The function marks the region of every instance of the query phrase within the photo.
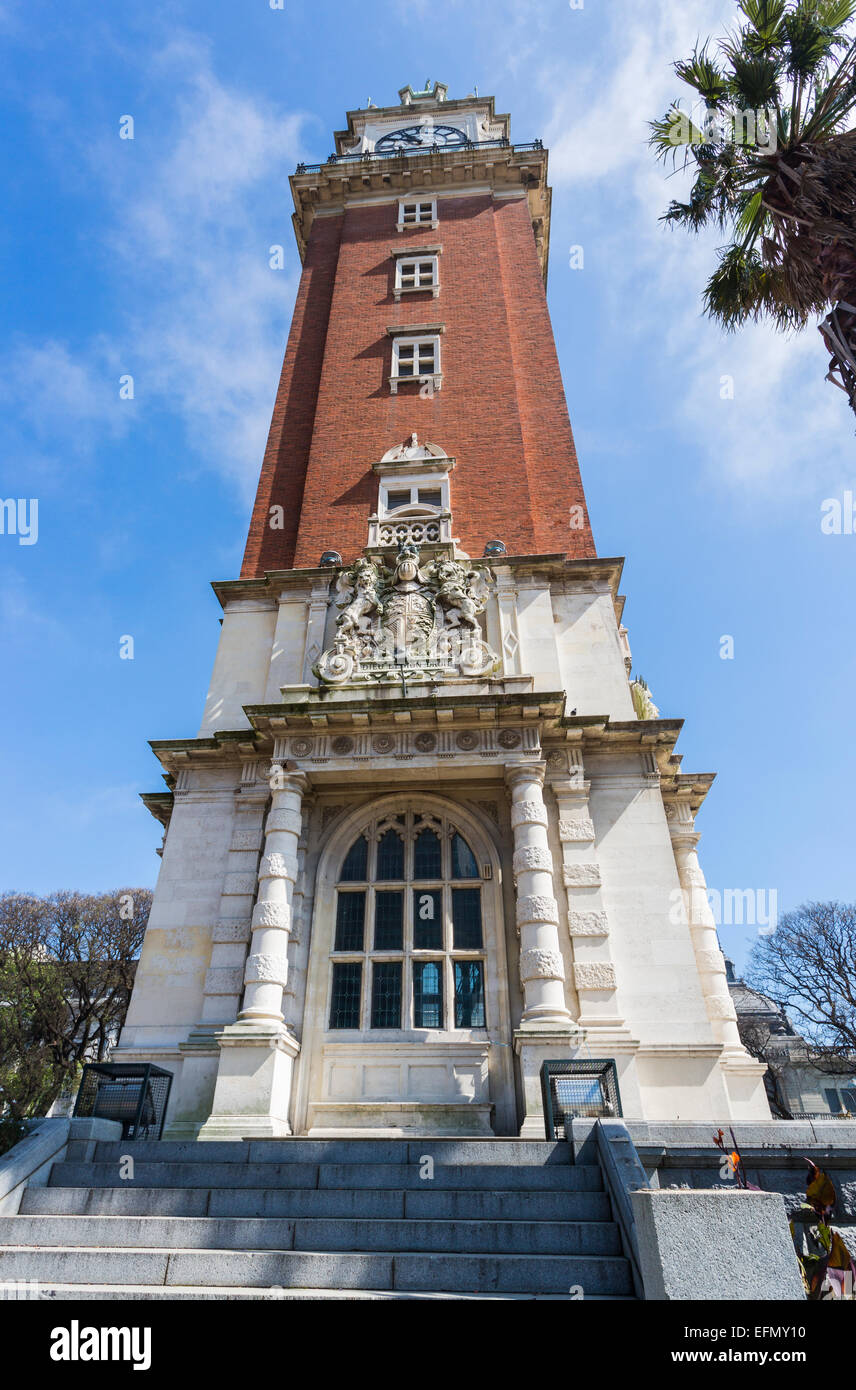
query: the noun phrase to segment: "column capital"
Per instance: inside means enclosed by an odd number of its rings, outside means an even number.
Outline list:
[[[504,771],[505,780],[513,791],[520,782],[537,783],[543,787],[546,773],[546,762],[534,757],[528,760],[518,760],[505,764]]]
[[[271,765],[271,791],[275,797],[277,793],[290,793],[295,794],[303,798],[311,785],[308,775],[295,765],[274,759]],[[272,785],[275,779],[278,785]]]

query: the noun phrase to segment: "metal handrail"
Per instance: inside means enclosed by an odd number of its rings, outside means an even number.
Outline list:
[[[490,148],[510,149],[513,153],[544,150],[543,142],[539,139],[531,142],[512,145],[508,139],[504,137],[499,139],[476,142],[469,141],[449,147],[427,148],[411,151],[402,150],[359,152],[340,155],[331,154],[326,162],[311,164],[300,162],[296,167],[296,174],[315,173],[332,166],[351,163],[365,164],[400,159],[410,161],[416,158],[436,158],[450,153],[465,152],[477,152]]]

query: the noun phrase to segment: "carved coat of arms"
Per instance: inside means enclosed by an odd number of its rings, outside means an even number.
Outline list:
[[[324,684],[371,683],[462,676],[486,676],[498,668],[499,660],[483,640],[478,616],[484,611],[491,584],[486,572],[443,555],[424,565],[414,544],[404,543],[392,563],[361,557],[339,576],[332,599],[338,609],[335,641],[321,656],[313,671]]]

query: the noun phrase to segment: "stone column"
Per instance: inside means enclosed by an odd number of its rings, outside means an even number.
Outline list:
[[[559,938],[557,903],[553,893],[553,864],[547,836],[548,817],[543,795],[545,764],[539,760],[506,765],[505,774],[511,795],[511,820],[514,836],[514,869],[516,884],[516,913],[520,947],[520,977],[525,998],[520,1026],[514,1033],[514,1049],[520,1060],[524,1110],[521,1137],[544,1138],[544,1128],[540,1076],[543,1061],[558,1060],[573,1055],[583,1038],[572,1019],[565,998],[565,974]]]
[[[265,826],[265,849],[259,868],[259,891],[252,918],[253,932],[250,951],[246,964],[243,1006],[238,1016],[239,1022],[283,1022],[282,999],[288,973],[288,948],[291,923],[291,903],[298,872],[298,845],[302,828],[302,797],[308,781],[303,773],[281,771],[275,765],[272,769],[273,790],[271,807]]]
[[[565,1025],[572,1019],[565,1000],[565,974],[558,932],[558,906],[553,893],[552,859],[547,836],[547,812],[543,796],[543,784],[546,767],[543,761],[506,766],[505,776],[511,791],[511,822],[514,834],[514,868],[517,892],[516,914],[520,945],[520,976],[524,994],[523,1024],[538,1021]]]
[[[244,972],[244,996],[237,1022],[220,1030],[216,1036],[220,1055],[212,1112],[199,1134],[200,1139],[279,1137],[291,1134],[288,1117],[294,1063],[300,1045],[283,1021],[283,992],[288,976],[288,952],[291,918],[291,902],[298,871],[298,846],[302,822],[302,797],[308,781],[303,773],[271,767],[272,802],[265,826],[265,844],[258,875],[258,894],[252,917],[252,941]]]

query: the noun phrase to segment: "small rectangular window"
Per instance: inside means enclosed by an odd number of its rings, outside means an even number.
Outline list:
[[[427,226],[436,226],[438,221],[437,214],[437,199],[422,199],[418,200],[399,201],[398,222],[399,231],[410,227]]]
[[[411,501],[411,489],[398,491],[389,491],[387,494],[387,508],[390,510],[400,507],[409,505]]]
[[[423,337],[407,337],[395,335],[393,340],[391,386],[393,393],[397,393],[399,381],[433,379],[434,388],[439,390],[442,383],[440,355],[440,338],[439,334]]]
[[[453,944],[455,950],[478,950],[483,947],[480,902],[480,890],[473,888],[453,888],[452,895]]]
[[[372,981],[371,1028],[401,1028],[402,967],[400,962],[377,962],[373,964]]]
[[[335,951],[362,951],[364,944],[365,892],[343,892],[338,895],[335,941]]]
[[[413,889],[413,924],[415,949],[443,950],[442,889]]]
[[[839,1096],[837,1090],[833,1088],[824,1089],[824,1095],[828,1106],[831,1113],[836,1114],[840,1113],[842,1108]]]
[[[394,299],[399,300],[402,294],[431,291],[434,298],[439,298],[439,259],[437,255],[426,256],[404,257],[396,258],[394,289]]]
[[[455,1028],[480,1028],[485,1026],[483,963],[479,961],[454,961],[455,996]]]
[[[403,949],[403,909],[404,895],[402,890],[380,892],[376,894],[375,905],[374,950],[398,951]]]
[[[330,1029],[358,1029],[360,1025],[360,1006],[362,983],[362,965],[358,962],[333,964],[330,1022]]]
[[[418,500],[421,505],[430,506],[438,508],[442,507],[442,494],[440,489],[420,489],[418,491]]]
[[[442,987],[443,965],[442,961],[418,961],[413,964],[414,998],[414,1028],[441,1028],[443,1023],[443,992]]]

